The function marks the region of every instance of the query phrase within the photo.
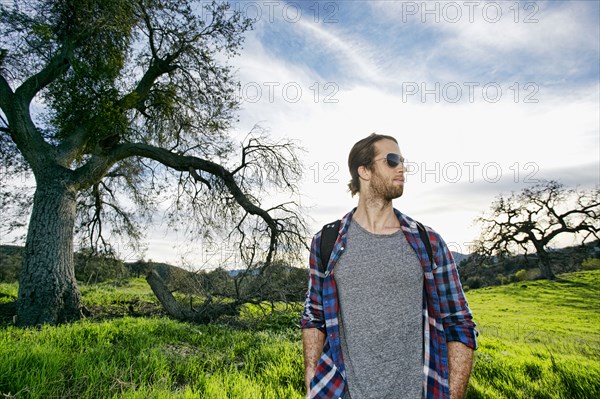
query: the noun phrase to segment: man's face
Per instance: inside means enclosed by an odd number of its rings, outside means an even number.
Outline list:
[[[369,187],[371,196],[382,199],[386,201],[390,201],[403,195],[404,181],[404,166],[402,162],[392,168],[387,161],[386,156],[391,153],[401,155],[398,144],[391,140],[384,139],[375,143],[376,153]]]

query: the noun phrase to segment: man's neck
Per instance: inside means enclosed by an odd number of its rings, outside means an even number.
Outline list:
[[[359,225],[368,231],[375,234],[391,234],[395,232],[400,228],[400,224],[394,212],[392,202],[381,199],[366,198],[360,197],[358,205],[356,210],[352,217]]]

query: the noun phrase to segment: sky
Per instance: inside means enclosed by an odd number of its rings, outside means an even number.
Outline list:
[[[348,192],[347,156],[353,144],[373,132],[395,136],[409,168],[403,196],[393,202],[396,208],[438,231],[452,250],[466,254],[480,233],[474,219],[484,213],[499,194],[511,194],[544,179],[555,179],[568,186],[586,189],[600,185],[600,66],[599,1],[427,1],[313,1],[291,2],[265,0],[233,2],[233,8],[256,20],[253,30],[247,35],[241,55],[231,61],[240,80],[242,107],[234,134],[244,137],[257,124],[269,130],[272,136],[296,140],[304,149],[305,177],[301,184],[302,204],[307,210],[311,232],[317,232],[324,223],[340,218],[358,203]],[[160,228],[151,234],[147,258],[205,265],[219,258],[226,260],[230,256],[201,242],[192,245],[171,238]],[[573,237],[564,237],[556,246],[573,244]]]
[[[600,6],[598,1],[318,1],[296,1],[263,0],[233,2],[233,8],[256,20],[253,30],[247,34],[240,56],[229,61],[241,83],[239,121],[231,133],[241,139],[257,124],[270,131],[272,137],[293,139],[304,148],[305,178],[300,182],[301,202],[309,218],[311,232],[317,232],[323,224],[343,216],[358,203],[348,192],[347,156],[353,144],[373,132],[395,136],[408,165],[404,195],[394,201],[394,207],[438,231],[453,251],[466,253],[479,232],[473,220],[487,210],[496,196],[518,191],[542,179],[554,179],[574,188],[587,189],[600,185]],[[148,232],[148,250],[144,258],[176,264],[206,264],[220,255],[200,242],[190,245],[158,222]],[[574,240],[568,237],[557,245],[572,245]]]

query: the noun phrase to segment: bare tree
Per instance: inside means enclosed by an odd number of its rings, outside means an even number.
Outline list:
[[[476,244],[475,252],[484,256],[503,256],[512,254],[516,250],[521,250],[526,254],[533,249],[537,255],[542,276],[547,279],[555,279],[551,266],[547,247],[558,235],[579,233],[582,237],[582,244],[592,239],[598,239],[600,208],[600,192],[598,188],[586,191],[565,188],[562,184],[555,181],[543,181],[536,185],[525,189],[518,193],[513,193],[509,196],[500,195],[492,205],[488,215],[477,218],[476,222],[483,226],[480,237]]]
[[[20,200],[23,207],[32,204],[18,293],[17,323],[23,326],[73,321],[81,317],[81,303],[73,269],[74,235],[86,245],[109,252],[114,250],[107,236],[117,234],[137,240],[143,238],[143,226],[157,210],[157,202],[171,201],[169,212],[172,222],[194,237],[208,237],[216,230],[228,232],[228,238],[239,247],[245,258],[249,247],[266,267],[277,257],[292,256],[304,247],[305,224],[295,201],[273,204],[267,190],[278,190],[294,197],[302,169],[296,144],[291,141],[271,141],[262,129],[256,128],[240,148],[229,135],[236,118],[238,84],[227,59],[238,54],[244,32],[251,28],[251,21],[230,10],[227,3],[186,0],[90,0],[23,0],[0,3],[0,145],[3,168],[9,175],[29,170],[35,178],[35,195],[2,196],[3,203]]]

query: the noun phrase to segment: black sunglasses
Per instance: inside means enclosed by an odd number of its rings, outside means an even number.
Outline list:
[[[381,158],[374,161],[385,160],[388,165],[390,168],[394,168],[398,166],[401,162],[403,164],[405,160],[404,159],[401,155],[394,153],[388,153],[385,158]]]

